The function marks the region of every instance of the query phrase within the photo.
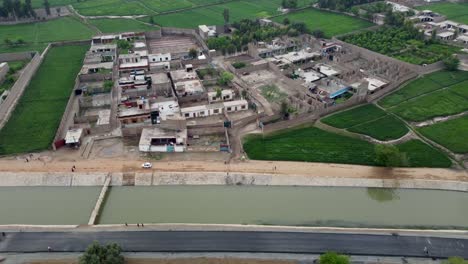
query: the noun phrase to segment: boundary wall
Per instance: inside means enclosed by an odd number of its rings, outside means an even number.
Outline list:
[[[258,173],[214,172],[205,172],[201,173],[193,172],[169,172],[150,171],[146,172],[111,173],[111,179],[110,186],[146,186],[189,185],[230,185],[237,186],[241,185],[264,186],[284,186],[351,187],[399,188],[410,189],[426,189],[460,191],[468,192],[468,182],[452,181],[426,180],[373,179],[361,178],[346,178],[314,177],[302,175],[290,175]],[[105,172],[99,173],[51,173],[17,172],[3,172],[0,178],[0,187],[15,186],[61,186],[65,187],[90,186],[103,186],[109,174]]]

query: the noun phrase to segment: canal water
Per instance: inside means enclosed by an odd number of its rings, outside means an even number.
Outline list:
[[[24,224],[51,225],[86,224],[100,192],[101,187],[0,187],[0,224]]]
[[[99,221],[102,224],[135,223],[204,223],[237,224],[292,225],[311,226],[378,227],[446,228],[459,228],[468,229],[468,193],[449,191],[370,188],[308,187],[215,186],[156,186],[151,187],[111,187]]]
[[[468,193],[450,191],[368,188],[312,187],[211,186],[154,186],[150,187],[111,187],[103,206],[99,220],[99,224],[148,223],[200,223],[324,226],[432,228],[459,228],[468,229]],[[99,194],[101,187],[0,187],[0,224],[86,224]]]

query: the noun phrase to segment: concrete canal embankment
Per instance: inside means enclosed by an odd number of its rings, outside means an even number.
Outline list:
[[[112,173],[111,176],[110,186],[149,186],[172,185],[244,185],[267,186],[303,186],[358,187],[394,188],[411,189],[427,189],[461,191],[468,192],[468,182],[429,180],[413,180],[387,179],[315,177],[300,175],[264,174],[251,173],[199,172],[149,172],[123,173]],[[2,172],[0,175],[0,186],[66,186],[70,187],[77,186],[103,186],[109,173],[46,173]]]

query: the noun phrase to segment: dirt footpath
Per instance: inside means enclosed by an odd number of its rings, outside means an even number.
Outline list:
[[[162,161],[152,161],[154,170],[166,172],[228,172],[251,173],[260,173],[290,175],[301,175],[313,177],[354,178],[387,179],[411,179],[444,180],[463,181],[468,182],[468,175],[467,171],[448,169],[412,168],[399,168],[393,169],[377,167],[353,165],[318,163],[274,161],[246,161],[232,162],[227,164],[222,161],[211,160],[207,161]],[[147,160],[132,160],[121,158],[96,158],[88,160],[65,160],[53,159],[45,161],[43,160],[31,160],[27,162],[24,160],[11,158],[9,159],[0,159],[0,172],[4,171],[13,172],[71,172],[71,167],[76,166],[76,172],[84,173],[103,172],[144,172],[145,170],[141,168],[141,164]]]

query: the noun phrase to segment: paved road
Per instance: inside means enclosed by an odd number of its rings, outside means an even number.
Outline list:
[[[428,249],[431,257],[441,257],[458,256],[468,258],[468,239],[408,236],[344,234],[286,232],[241,232],[235,231],[223,232],[211,231],[207,232],[199,231],[125,231],[121,232],[26,232],[8,233],[5,238],[0,237],[0,252],[42,252],[47,251],[47,246],[51,246],[56,252],[82,252],[94,239],[103,243],[115,242],[121,245],[125,251],[132,252],[247,252],[286,253],[305,253],[316,254],[331,250],[348,254],[359,255],[399,256],[416,257],[425,257],[424,246]]]

